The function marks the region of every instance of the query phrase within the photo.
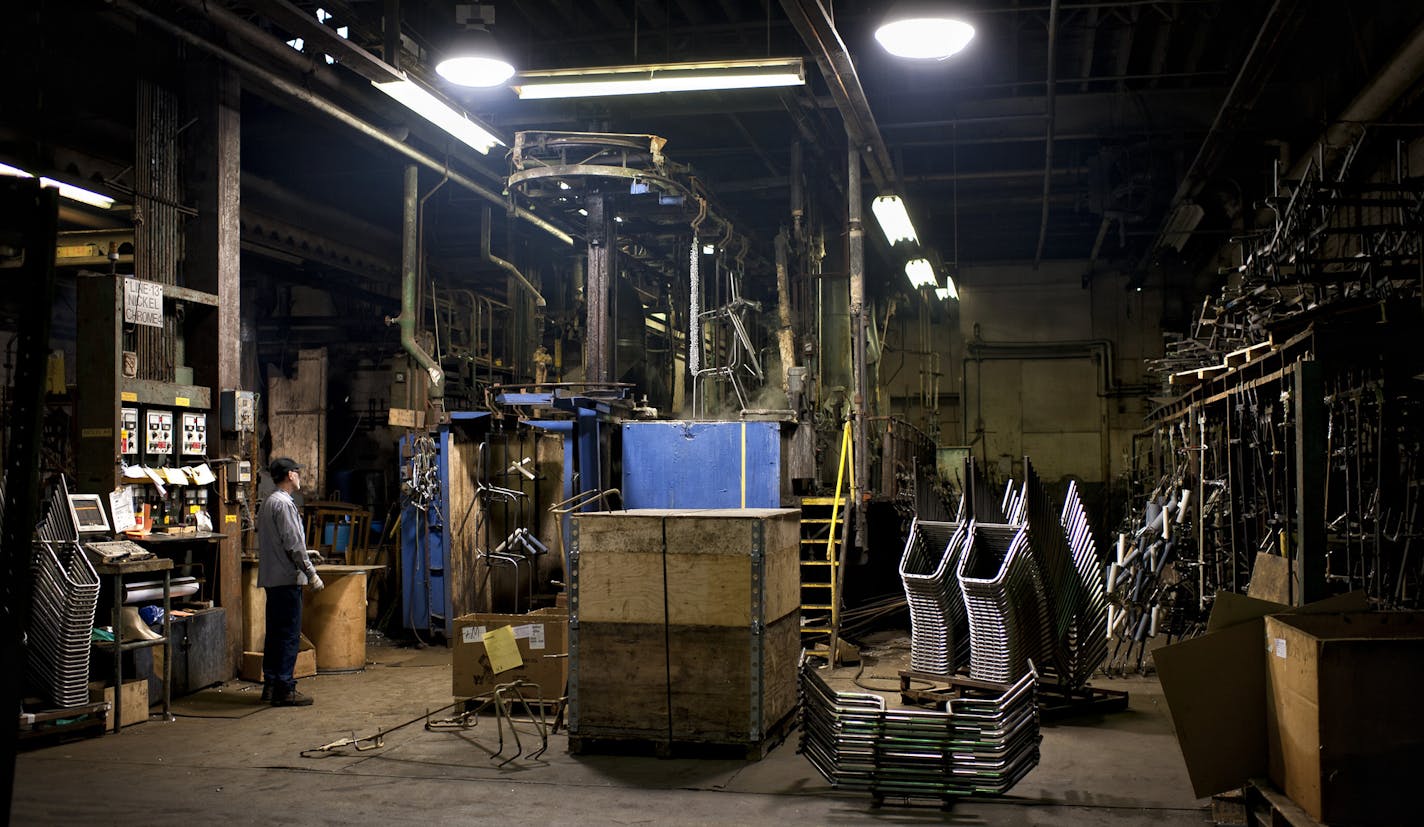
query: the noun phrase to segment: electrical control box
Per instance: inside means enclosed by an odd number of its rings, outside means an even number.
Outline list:
[[[220,395],[220,406],[221,428],[226,432],[250,433],[256,429],[256,395],[254,391],[232,390],[223,390]]]
[[[207,414],[199,413],[183,412],[181,416],[182,429],[181,434],[181,453],[185,456],[206,456],[208,444],[207,423]]]
[[[145,431],[144,452],[148,457],[156,459],[172,457],[174,447],[174,415],[172,411],[158,410],[146,410],[145,415]]]
[[[237,463],[237,478],[236,482],[240,484],[246,484],[251,483],[252,479],[251,470],[252,466],[250,461],[243,460]]]
[[[139,410],[135,408],[121,408],[120,415],[120,428],[119,453],[126,457],[132,457],[138,454],[140,428],[139,427]]]

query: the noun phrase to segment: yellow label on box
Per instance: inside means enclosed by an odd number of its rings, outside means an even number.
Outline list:
[[[225,523],[233,524],[237,523],[237,514],[226,514],[225,517]]]
[[[81,438],[97,438],[112,437],[113,433],[113,428],[86,428],[81,431]]]
[[[490,664],[493,673],[498,674],[509,670],[518,668],[524,664],[518,649],[513,629],[507,625],[485,633],[482,638]]]
[[[189,506],[189,513],[194,514],[198,513],[201,509],[201,507],[195,504]]]
[[[190,407],[190,399],[186,397],[175,397],[175,406],[186,407]]]
[[[136,392],[126,391],[122,391],[120,394],[121,401],[128,402],[138,402],[138,396]]]

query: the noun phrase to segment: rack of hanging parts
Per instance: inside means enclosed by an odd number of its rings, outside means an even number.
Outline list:
[[[1114,648],[1105,670],[1116,675],[1143,669],[1148,644],[1161,633],[1170,638],[1187,634],[1187,620],[1201,610],[1195,599],[1191,568],[1195,566],[1195,552],[1188,554],[1182,550],[1197,548],[1191,535],[1196,498],[1195,484],[1185,479],[1165,479],[1153,496],[1145,503],[1140,519],[1131,531],[1119,532],[1106,572],[1107,612],[1105,636]]]
[[[702,289],[700,269],[701,249],[700,235],[702,226],[708,216],[708,201],[699,195],[694,195],[699,209],[691,224],[691,237],[689,259],[689,303],[688,368],[689,375],[696,376],[701,367],[701,293]]]

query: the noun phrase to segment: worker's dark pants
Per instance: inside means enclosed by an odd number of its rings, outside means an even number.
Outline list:
[[[270,689],[274,700],[283,699],[296,689],[296,683],[293,674],[300,643],[302,604],[302,587],[298,585],[266,586],[266,639],[263,664],[264,682]]]

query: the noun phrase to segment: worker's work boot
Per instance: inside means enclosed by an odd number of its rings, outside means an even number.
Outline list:
[[[260,702],[265,703],[271,703],[273,695],[271,683],[264,683],[261,694]]]
[[[313,699],[309,696],[303,694],[296,690],[293,690],[281,696],[273,695],[272,706],[309,706],[313,704]]]

